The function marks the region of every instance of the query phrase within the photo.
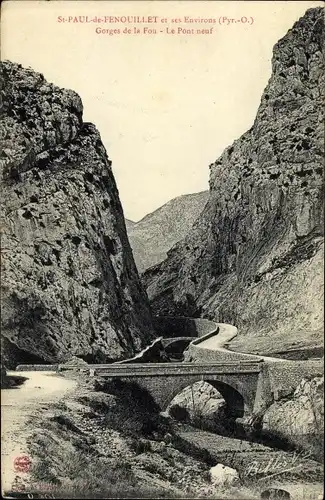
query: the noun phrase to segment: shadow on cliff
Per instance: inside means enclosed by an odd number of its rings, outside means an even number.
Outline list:
[[[168,427],[167,420],[160,413],[160,408],[154,400],[150,393],[135,383],[126,382],[119,380],[100,382],[100,390],[106,393],[113,395],[118,398],[118,403],[116,407],[116,411],[106,413],[105,418],[105,424],[109,427],[131,435],[139,436],[139,433],[149,436],[156,432],[160,432],[164,433]]]

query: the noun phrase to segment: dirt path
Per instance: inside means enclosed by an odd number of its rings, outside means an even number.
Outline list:
[[[27,379],[23,384],[14,388],[6,389],[1,390],[1,474],[2,492],[11,490],[14,484],[28,484],[28,473],[24,472],[18,472],[14,470],[14,461],[16,457],[28,456],[27,438],[33,430],[26,423],[38,412],[42,410],[42,407],[47,408],[49,403],[57,401],[61,399],[70,391],[76,387],[75,381],[65,379],[57,375],[53,372],[8,372],[8,375],[12,375],[26,377]]]

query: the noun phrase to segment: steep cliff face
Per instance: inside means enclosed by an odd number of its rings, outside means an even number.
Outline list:
[[[168,250],[186,235],[199,215],[202,211],[208,199],[208,191],[179,196],[171,200],[161,207],[146,216],[138,222],[131,224],[127,220],[127,230],[130,243],[138,270],[142,273],[148,268],[164,260],[167,256]]]
[[[309,10],[274,47],[271,77],[263,94],[256,118],[250,130],[232,144],[210,168],[210,198],[201,216],[185,239],[168,252],[168,258],[160,265],[148,270],[143,279],[156,314],[177,314],[203,316],[235,324],[239,329],[240,335],[233,348],[245,351],[270,352],[275,349],[321,342],[322,319],[323,267],[322,263],[323,233],[322,174],[324,147],[323,94],[325,75],[322,55],[323,39],[323,10],[319,8]]]
[[[153,334],[150,311],[146,295],[139,280],[126,234],[124,218],[110,162],[97,130],[93,125],[82,121],[82,102],[75,92],[59,88],[45,81],[43,75],[10,62],[2,62],[3,89],[1,134],[2,140],[2,211],[4,219],[2,226],[2,310],[3,359],[5,363],[19,361],[64,361],[72,354],[81,356],[90,361],[116,359],[131,355],[143,348],[152,338]]]

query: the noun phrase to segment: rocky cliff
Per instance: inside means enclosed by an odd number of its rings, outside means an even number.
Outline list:
[[[143,272],[148,268],[164,260],[167,256],[167,252],[171,248],[187,234],[203,209],[208,199],[208,191],[179,196],[171,200],[164,205],[153,212],[147,215],[137,223],[126,221],[127,230],[135,261],[139,272]]]
[[[3,84],[1,136],[2,142],[1,168],[2,174],[2,211],[4,219],[2,226],[2,308],[3,361],[12,365],[18,361],[65,361],[72,353],[90,361],[117,359],[132,355],[143,347],[152,339],[153,333],[148,301],[139,279],[127,237],[123,213],[110,162],[95,126],[82,120],[83,107],[80,97],[73,91],[59,88],[47,82],[42,75],[10,62],[3,62],[1,67]]]
[[[136,222],[132,221],[128,219],[125,219],[125,222],[127,231],[131,229],[132,227],[136,225]]]
[[[272,435],[281,437],[294,444],[298,444],[304,449],[323,458],[324,415],[324,377],[315,377],[313,378],[303,378],[292,394],[274,403],[268,408],[263,416],[262,424],[264,432],[270,433]]]
[[[168,253],[168,257],[162,264],[148,270],[144,279],[155,314],[174,314],[207,317],[237,325],[241,334],[233,348],[249,352],[267,353],[280,348],[288,349],[294,346],[315,345],[322,342],[323,246],[323,228],[322,179],[324,149],[323,94],[325,76],[322,52],[324,25],[322,8],[310,9],[274,47],[272,63],[272,75],[263,93],[253,126],[229,147],[210,167],[210,197],[202,214],[187,236]]]

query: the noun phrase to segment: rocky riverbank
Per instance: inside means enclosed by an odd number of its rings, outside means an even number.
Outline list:
[[[296,387],[288,387],[275,395],[277,400],[263,411],[248,418],[235,420],[222,396],[216,389],[206,382],[197,382],[191,386],[186,388],[177,395],[168,406],[167,413],[181,422],[192,425],[204,431],[209,431],[226,436],[240,436],[246,439],[251,439],[280,446],[284,449],[295,449],[308,454],[321,461],[323,457],[324,415],[324,376],[304,377]]]

